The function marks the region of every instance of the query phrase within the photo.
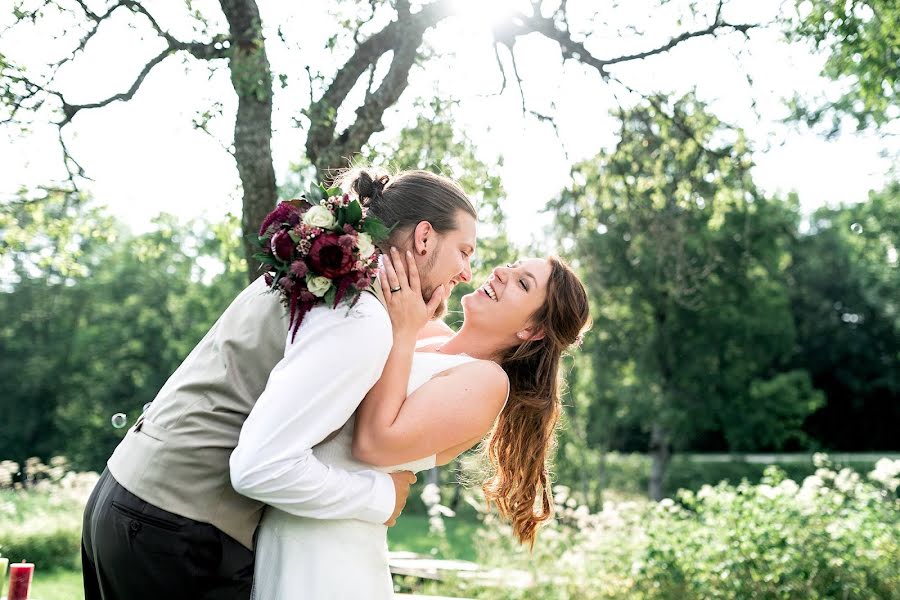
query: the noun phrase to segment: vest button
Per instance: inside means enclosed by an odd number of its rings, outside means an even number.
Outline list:
[[[137,532],[141,529],[142,525],[141,523],[135,520],[131,520],[130,525],[130,529],[131,531],[136,533]]]

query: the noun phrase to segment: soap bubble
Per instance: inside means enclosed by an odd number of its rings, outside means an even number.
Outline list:
[[[117,413],[112,416],[111,421],[112,426],[117,429],[121,429],[127,425],[127,418],[126,414],[122,413]]]
[[[857,234],[861,234],[863,232],[863,228],[861,224],[857,223],[853,223],[850,228],[853,232]]]

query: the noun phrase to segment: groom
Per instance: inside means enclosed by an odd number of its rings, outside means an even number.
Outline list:
[[[411,473],[349,472],[319,463],[311,449],[345,424],[381,373],[392,343],[391,322],[379,296],[363,293],[353,310],[317,307],[307,315],[293,343],[288,338],[288,317],[276,294],[269,294],[261,277],[238,296],[162,388],[153,402],[117,447],[86,506],[83,525],[82,556],[86,600],[208,600],[249,598],[253,578],[253,536],[265,504],[296,515],[324,519],[355,519],[392,525],[404,506],[414,477]],[[469,260],[475,245],[475,212],[464,191],[453,181],[421,170],[400,173],[388,182],[360,173],[352,184],[362,197],[371,198],[370,212],[395,229],[386,245],[413,251],[423,277],[423,296],[427,301],[436,289],[471,279]]]

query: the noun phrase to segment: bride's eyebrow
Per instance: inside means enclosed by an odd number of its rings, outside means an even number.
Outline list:
[[[539,288],[539,284],[538,281],[534,275],[530,272],[528,271],[524,271],[524,274],[529,277],[534,281],[534,285]]]
[[[529,277],[533,280],[536,287],[539,287],[539,283],[537,279],[534,274],[529,271],[525,270],[523,272],[525,276]],[[516,268],[520,266],[521,260],[518,260],[511,264],[511,268]]]

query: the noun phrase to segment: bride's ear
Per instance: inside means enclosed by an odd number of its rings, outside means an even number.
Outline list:
[[[523,342],[526,341],[536,341],[544,338],[544,333],[542,329],[536,326],[529,326],[517,332],[517,338]]]

